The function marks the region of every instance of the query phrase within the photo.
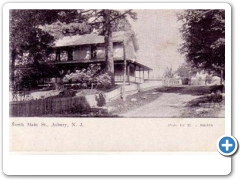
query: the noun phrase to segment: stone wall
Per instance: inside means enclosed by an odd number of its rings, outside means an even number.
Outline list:
[[[86,100],[90,106],[91,108],[97,107],[102,104],[102,100],[103,101],[106,103],[116,99],[122,97],[123,91],[123,86],[120,87],[110,92],[108,92],[101,94],[87,95],[85,96]],[[162,81],[158,81],[154,82],[149,82],[141,84],[136,84],[126,85],[125,87],[125,91],[126,95],[133,94],[134,94],[141,91],[153,89],[153,88],[160,87],[163,85]]]

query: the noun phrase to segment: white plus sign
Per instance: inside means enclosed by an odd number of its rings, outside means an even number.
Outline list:
[[[233,145],[234,144],[229,144],[229,140],[226,140],[226,143],[221,145],[226,148],[226,151],[228,151],[230,146],[231,148]]]

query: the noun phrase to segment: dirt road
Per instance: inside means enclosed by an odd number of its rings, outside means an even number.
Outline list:
[[[185,106],[188,102],[194,99],[200,97],[198,96],[194,96],[185,94],[171,93],[162,93],[162,95],[152,102],[143,106],[123,114],[120,114],[120,116],[125,117],[159,117],[168,118],[177,117],[181,117],[182,114],[186,107]]]

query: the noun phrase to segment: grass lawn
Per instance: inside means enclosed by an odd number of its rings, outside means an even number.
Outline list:
[[[169,87],[163,87],[157,88],[157,92],[172,93],[187,94],[195,96],[211,94],[211,93],[215,93],[219,91],[223,93],[225,92],[224,87],[225,86],[218,85],[216,86],[187,86]]]
[[[113,108],[110,113],[112,115],[121,114],[127,112],[127,111],[135,109],[151,102],[155,100],[160,96],[161,96],[161,93],[157,92],[156,91],[154,88],[153,90],[143,91],[137,93],[132,95],[128,95],[126,98],[126,102],[121,99],[120,98],[112,101],[106,104],[108,105],[105,106]]]

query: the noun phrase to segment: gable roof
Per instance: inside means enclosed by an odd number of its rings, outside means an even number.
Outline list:
[[[56,41],[55,42],[53,47],[60,47],[75,46],[82,45],[99,44],[103,44],[104,42],[104,36],[102,36],[95,34],[87,34],[83,35],[67,36],[66,36]],[[112,41],[115,42],[122,42],[124,41],[128,43],[131,39],[132,40],[135,50],[139,50],[136,37],[133,31],[120,31],[118,32],[113,32],[112,35]]]

